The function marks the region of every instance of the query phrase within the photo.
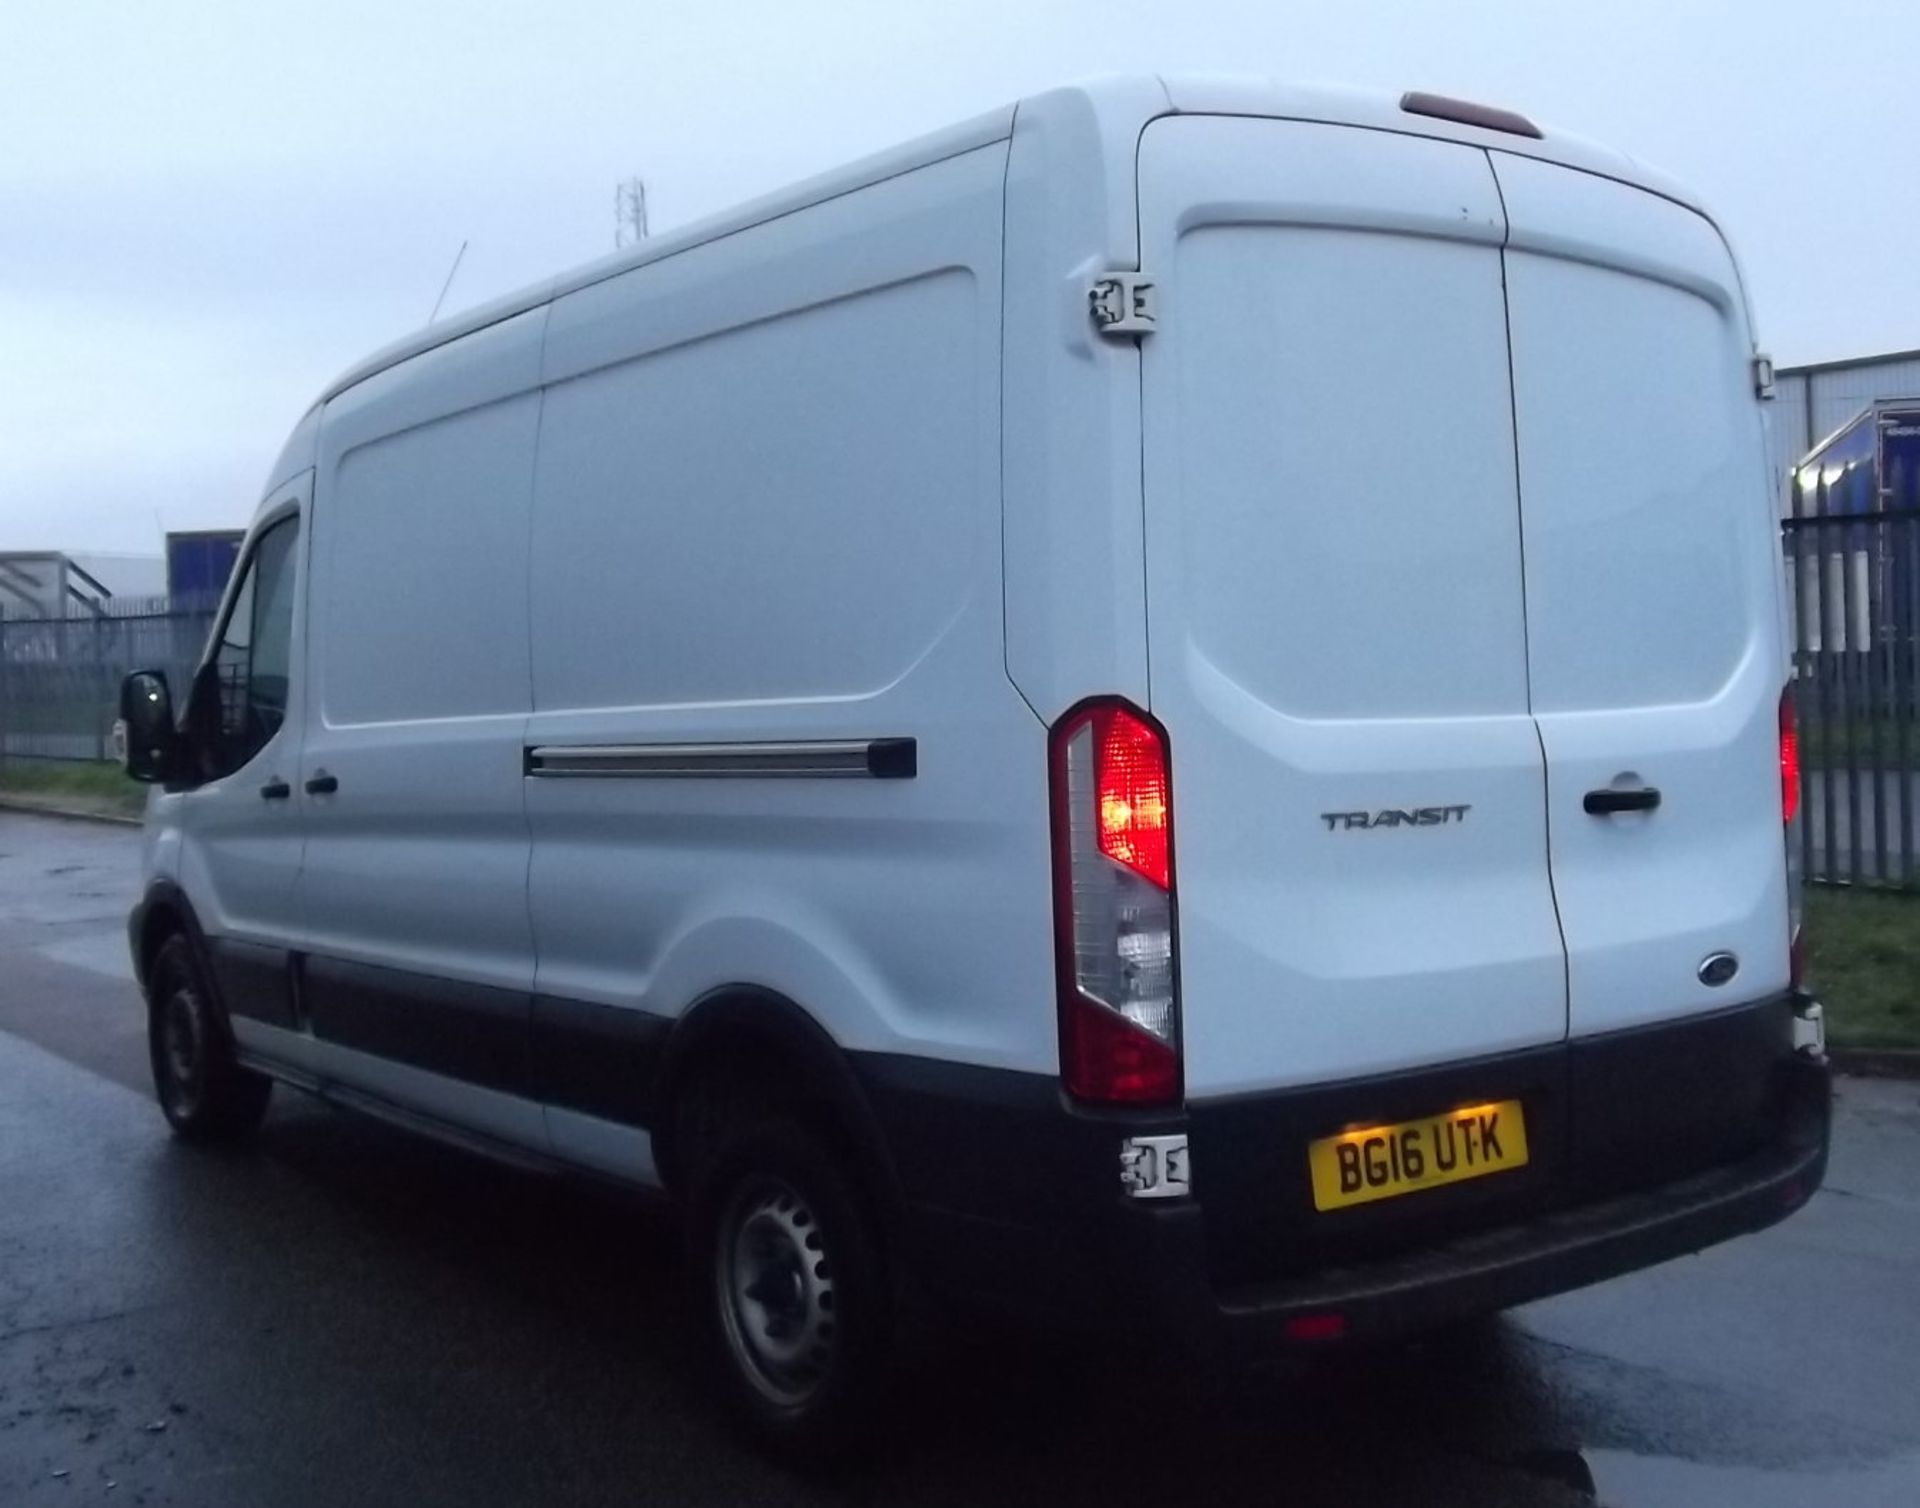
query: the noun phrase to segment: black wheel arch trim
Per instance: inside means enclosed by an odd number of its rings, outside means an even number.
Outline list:
[[[177,882],[167,878],[156,878],[150,882],[130,913],[128,922],[129,942],[136,980],[144,993],[151,963],[165,939],[152,933],[153,924],[163,915],[171,915],[179,925],[165,928],[168,932],[178,930],[186,935],[200,968],[203,981],[217,991],[206,936],[192,903]]]
[[[151,965],[168,935],[177,932],[187,938],[201,983],[226,1030],[233,1016],[249,1016],[280,1026],[290,1025],[289,950],[280,947],[218,939],[208,935],[184,889],[175,880],[164,877],[153,879],[128,916],[129,942],[136,980],[143,994],[149,990]]]
[[[904,1206],[900,1183],[884,1130],[847,1050],[808,1011],[784,995],[760,985],[728,985],[709,990],[694,1001],[672,1026],[647,1096],[656,1164],[671,1188],[679,1177],[673,1110],[679,1098],[712,1064],[725,1064],[731,1056],[718,1051],[726,1044],[754,1038],[782,1066],[782,1087],[790,1086],[832,1112],[849,1141],[865,1181],[891,1215]]]

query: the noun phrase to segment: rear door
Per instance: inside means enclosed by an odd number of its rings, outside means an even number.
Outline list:
[[[1527,637],[1533,710],[1544,742],[1553,877],[1568,951],[1571,1034],[1580,1037],[1760,997],[1788,984],[1788,945],[1777,720],[1784,669],[1777,520],[1766,473],[1746,322],[1736,273],[1721,237],[1704,217],[1658,196],[1592,175],[1496,151],[1491,156],[1510,223],[1506,262],[1524,535]],[[1656,793],[1652,810],[1588,813],[1587,797]],[[1717,986],[1701,980],[1703,961],[1721,951],[1737,959],[1737,973]]]
[[[1319,124],[1200,116],[1160,119],[1143,133],[1139,162],[1142,259],[1161,287],[1160,328],[1142,343],[1150,690],[1152,709],[1170,731],[1186,1088],[1195,1097],[1367,1075],[1562,1040],[1567,1030],[1565,964],[1549,875],[1544,759],[1528,705],[1525,597],[1501,260],[1506,221],[1486,152],[1450,143]]]

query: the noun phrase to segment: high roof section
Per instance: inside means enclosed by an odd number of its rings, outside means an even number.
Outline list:
[[[1109,171],[1129,165],[1140,131],[1156,116],[1182,113],[1247,115],[1338,124],[1438,138],[1535,157],[1634,184],[1706,213],[1692,196],[1621,154],[1550,128],[1537,138],[1403,110],[1400,95],[1288,84],[1251,76],[1169,75],[1107,78],[1063,87],[996,110],[810,179],[504,296],[412,334],[374,353],[342,374],[321,396],[322,403],[354,384],[401,361],[592,283],[942,159],[1010,137],[1017,117],[1024,128],[1071,121],[1083,141],[1089,120]]]
[[[358,382],[412,356],[532,308],[557,297],[646,264],[931,163],[1010,137],[1015,107],[1009,105],[755,199],[488,302],[396,341],[347,370],[326,389],[319,400],[323,403]]]

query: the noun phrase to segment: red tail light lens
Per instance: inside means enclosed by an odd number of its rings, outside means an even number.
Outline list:
[[[1076,994],[1063,999],[1061,1017],[1062,1078],[1068,1092],[1076,1098],[1093,1103],[1151,1105],[1177,1100],[1180,1090],[1180,1063],[1175,1049],[1105,1005]]]
[[[1297,1342],[1321,1342],[1343,1339],[1348,1329],[1345,1315],[1337,1311],[1292,1316],[1285,1322],[1284,1333],[1287,1340]]]
[[[1801,784],[1800,757],[1795,710],[1792,689],[1788,688],[1782,695],[1779,705],[1779,740],[1783,822],[1792,823],[1799,813]]]
[[[1173,904],[1170,774],[1165,736],[1143,713],[1117,701],[1085,704],[1061,720],[1050,741],[1056,924],[1062,1078],[1076,1098],[1103,1103],[1158,1104],[1176,1101],[1181,1093]]]
[[[1095,760],[1100,850],[1109,858],[1134,870],[1164,890],[1169,888],[1169,797],[1164,746],[1153,729],[1122,707],[1095,717]]]

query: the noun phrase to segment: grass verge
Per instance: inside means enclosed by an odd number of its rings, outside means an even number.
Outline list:
[[[1920,1049],[1920,896],[1810,887],[1806,899],[1809,983],[1825,1006],[1830,1040],[1845,1047]]]
[[[128,779],[116,764],[14,759],[0,762],[0,797],[14,796],[76,810],[104,812],[117,815],[139,816],[145,808],[146,788]]]

